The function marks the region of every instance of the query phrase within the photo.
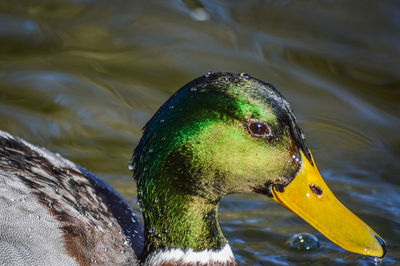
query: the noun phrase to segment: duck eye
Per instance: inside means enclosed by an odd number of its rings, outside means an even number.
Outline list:
[[[256,137],[261,137],[268,136],[270,135],[270,131],[269,127],[265,123],[257,121],[258,122],[254,122],[250,121],[250,122],[248,125],[248,129],[251,134]]]

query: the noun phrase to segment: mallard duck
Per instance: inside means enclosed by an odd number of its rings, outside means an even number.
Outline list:
[[[382,238],[341,204],[334,196],[320,176],[311,153],[305,143],[305,138],[287,101],[271,84],[265,83],[246,74],[218,73],[209,73],[186,84],[166,101],[145,126],[142,138],[134,151],[130,166],[137,184],[138,198],[144,218],[144,228],[139,222],[135,213],[114,189],[85,169],[43,148],[37,147],[7,133],[0,131],[0,264],[69,265],[103,264],[188,265],[236,265],[235,258],[218,222],[218,204],[225,195],[236,193],[258,193],[272,199],[297,214],[336,244],[349,251],[371,256],[384,257],[385,245]]]

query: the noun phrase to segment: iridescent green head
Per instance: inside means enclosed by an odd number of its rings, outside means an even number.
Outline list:
[[[372,256],[383,256],[385,252],[384,241],[368,226],[343,206],[334,196],[321,177],[309,150],[305,147],[303,134],[298,126],[289,104],[273,86],[244,74],[220,73],[210,73],[189,83],[175,93],[157,112],[145,127],[143,136],[133,155],[134,176],[137,181],[139,202],[143,210],[145,225],[145,247],[143,259],[150,254],[173,249],[201,251],[206,249],[211,250],[221,250],[227,243],[218,224],[218,204],[222,196],[233,193],[253,192],[265,194],[297,214],[334,242],[350,251]]]
[[[254,192],[268,194],[272,184],[285,186],[293,178],[299,167],[299,149],[307,150],[304,146],[303,135],[297,124],[289,104],[273,86],[244,74],[220,73],[212,73],[199,78],[189,83],[175,93],[157,112],[145,127],[143,137],[135,150],[133,160],[135,171],[134,176],[137,181],[139,202],[143,208],[148,242],[153,242],[156,246],[163,245],[164,240],[173,234],[173,228],[184,219],[188,212],[195,216],[192,208],[204,210],[200,215],[207,213],[216,213],[217,204],[224,195],[233,193]],[[192,242],[189,238],[176,245],[183,248],[205,249],[193,236]],[[222,237],[219,243],[205,243],[212,246],[206,248],[217,248],[226,241]],[[189,224],[182,232],[191,231]],[[211,231],[219,231],[219,225],[215,226]],[[205,232],[200,227],[197,232]],[[169,225],[165,220],[172,221]]]

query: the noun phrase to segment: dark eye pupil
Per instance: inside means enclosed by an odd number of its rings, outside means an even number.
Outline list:
[[[269,130],[266,124],[262,123],[252,123],[249,125],[249,129],[252,134],[256,136],[263,136],[267,134],[269,134]]]

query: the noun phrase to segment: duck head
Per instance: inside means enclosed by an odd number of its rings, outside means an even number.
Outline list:
[[[368,226],[342,205],[334,196],[320,176],[312,156],[305,144],[305,138],[287,101],[273,86],[244,74],[220,73],[210,73],[189,83],[179,90],[162,106],[145,126],[143,136],[134,152],[132,163],[138,188],[138,199],[142,209],[145,223],[145,248],[143,259],[158,252],[173,250],[197,252],[222,250],[227,244],[218,222],[218,204],[223,196],[234,193],[259,193],[271,198],[300,216],[333,242],[347,250],[366,255],[382,257],[385,252],[383,240]]]

